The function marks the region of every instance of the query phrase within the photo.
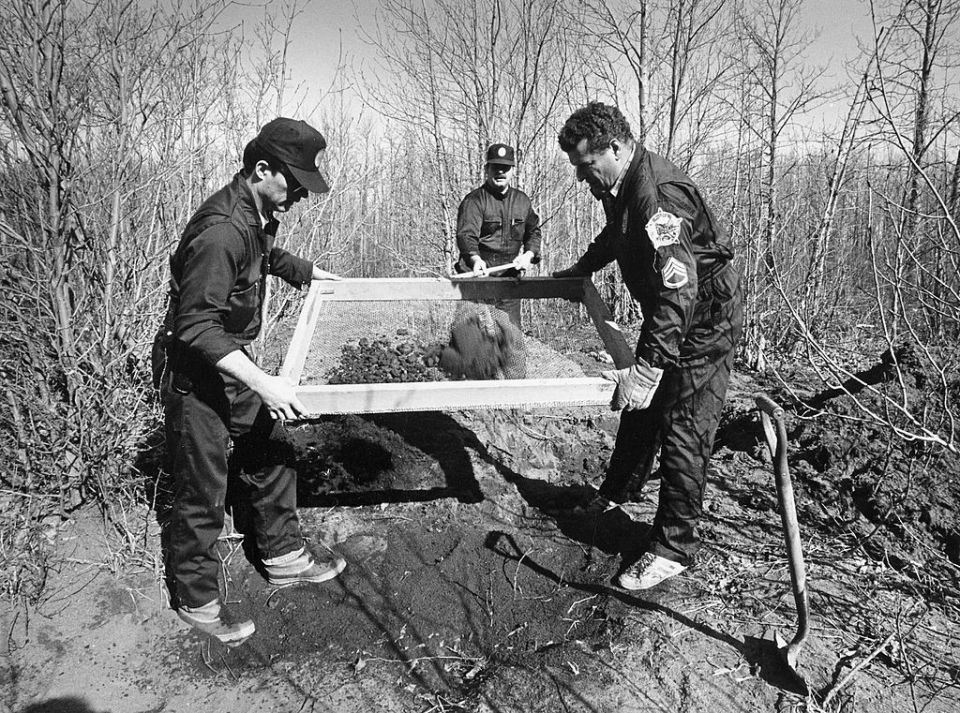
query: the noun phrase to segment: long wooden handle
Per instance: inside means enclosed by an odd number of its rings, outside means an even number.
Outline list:
[[[783,408],[777,404],[770,398],[764,394],[757,394],[755,397],[755,401],[759,409],[767,414],[772,418],[777,419],[783,418],[784,414]]]
[[[788,663],[795,665],[797,655],[809,633],[809,607],[805,576],[805,567],[794,495],[787,459],[787,436],[784,410],[766,395],[761,394],[754,397],[761,414],[761,421],[773,462],[777,492],[795,602],[798,615],[798,629],[786,652]]]
[[[487,267],[485,274],[488,275],[508,270],[515,267],[512,262],[497,266],[488,268]],[[455,279],[477,277],[482,275],[482,273],[475,271],[472,272],[456,274],[451,277]]]

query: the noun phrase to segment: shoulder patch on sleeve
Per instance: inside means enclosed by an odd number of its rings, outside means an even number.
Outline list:
[[[648,235],[655,249],[659,250],[661,248],[673,244],[678,244],[682,219],[666,211],[659,209],[650,219],[645,228]]]
[[[673,257],[669,257],[661,271],[664,286],[670,289],[679,289],[688,283],[689,279],[687,268],[681,261]]]

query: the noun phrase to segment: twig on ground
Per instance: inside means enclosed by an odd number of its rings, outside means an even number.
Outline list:
[[[223,663],[223,664],[234,679],[235,681],[239,682],[240,679],[230,666],[222,652],[220,655],[220,659]]]
[[[822,701],[822,705],[825,709],[833,699],[852,679],[856,674],[864,668],[877,656],[885,650],[892,640],[896,637],[898,632],[894,630],[865,658],[855,666],[851,670],[841,681],[831,687]]]
[[[567,614],[570,614],[574,608],[580,604],[591,600],[597,598],[600,594],[593,594],[593,595],[579,599],[575,601],[568,607]]]
[[[212,657],[210,655],[210,650],[211,644],[210,639],[204,637],[204,638],[200,646],[201,654],[201,658],[203,662],[210,671],[215,674],[220,674],[211,664]]]

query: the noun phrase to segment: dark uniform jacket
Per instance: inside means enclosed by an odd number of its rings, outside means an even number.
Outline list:
[[[174,362],[171,366],[176,371],[177,361],[202,362],[212,365],[231,352],[244,348],[255,339],[261,329],[261,310],[268,274],[275,275],[298,287],[312,279],[313,264],[274,245],[278,222],[272,219],[263,228],[251,189],[238,173],[232,182],[207,199],[198,209],[187,225],[175,252],[171,257],[170,304],[166,323],[171,334],[170,355]]]
[[[692,181],[673,164],[638,145],[616,197],[607,206],[607,224],[577,263],[577,267],[586,272],[595,272],[615,259],[619,264],[624,282],[641,309],[643,321],[635,355],[651,365],[662,368],[717,356],[731,350],[742,320],[738,275],[731,261],[733,255],[725,234]]]
[[[457,270],[463,272],[472,270],[471,256],[478,255],[491,267],[512,262],[522,250],[534,252],[533,263],[539,262],[541,238],[538,216],[532,207],[530,199],[524,192],[510,186],[503,196],[493,193],[485,184],[466,195],[459,206],[457,225],[457,241],[460,257]]]

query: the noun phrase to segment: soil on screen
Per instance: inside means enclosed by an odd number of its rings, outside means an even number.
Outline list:
[[[254,618],[257,634],[238,648],[221,647],[192,632],[167,608],[160,570],[110,572],[111,556],[98,522],[77,520],[64,527],[62,558],[42,603],[4,615],[5,710],[90,712],[161,711],[487,711],[740,711],[821,710],[778,665],[773,633],[792,638],[796,625],[770,463],[752,405],[752,395],[763,390],[784,401],[780,387],[735,374],[711,465],[702,532],[704,544],[695,567],[653,591],[632,595],[612,584],[624,558],[629,561],[654,514],[658,481],[652,480],[627,506],[598,516],[558,517],[555,510],[600,482],[614,443],[618,417],[603,409],[388,414],[326,418],[290,428],[299,461],[301,520],[318,553],[328,546],[347,557],[349,567],[339,579],[320,585],[271,589],[251,563],[238,536],[220,541],[225,598],[234,614]],[[861,425],[839,428],[835,420],[790,418],[790,457],[807,562],[814,630],[798,664],[815,697],[834,692],[823,711],[960,711],[958,537],[955,505],[960,499],[957,462],[882,438]],[[583,335],[569,329],[558,335],[563,353],[598,368]],[[838,397],[827,408],[843,412],[850,404]]]

